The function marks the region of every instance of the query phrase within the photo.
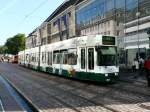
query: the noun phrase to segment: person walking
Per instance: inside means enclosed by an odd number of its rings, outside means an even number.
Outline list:
[[[145,59],[141,58],[139,60],[139,76],[142,76],[144,72],[144,60]]]
[[[145,59],[141,58],[139,60],[139,69],[142,69],[144,64],[144,60]]]
[[[139,68],[139,64],[137,60],[138,59],[134,59],[133,64],[132,62],[132,66],[133,72],[137,72]]]
[[[146,71],[146,76],[148,87],[150,87],[150,57],[148,57],[148,58],[144,63],[144,67]]]
[[[133,70],[134,74],[133,78],[137,78],[139,74],[138,72],[139,70],[139,63],[137,59],[134,59],[132,67],[133,65],[134,69]]]

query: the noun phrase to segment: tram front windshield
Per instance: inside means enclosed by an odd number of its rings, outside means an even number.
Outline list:
[[[100,46],[99,48],[98,46],[97,53],[97,65],[100,66],[113,66],[117,65],[117,48],[112,46]]]

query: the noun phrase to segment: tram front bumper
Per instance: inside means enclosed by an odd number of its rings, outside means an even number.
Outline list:
[[[118,73],[106,73],[108,74],[104,74],[105,78],[105,81],[108,82],[113,82],[117,80],[118,78]]]

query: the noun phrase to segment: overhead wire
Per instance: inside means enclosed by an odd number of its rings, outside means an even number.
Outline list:
[[[48,0],[45,0],[42,2],[34,9],[29,13],[26,15],[25,16],[21,22],[20,21],[19,25],[22,23],[34,13],[39,9],[46,3],[47,3]]]

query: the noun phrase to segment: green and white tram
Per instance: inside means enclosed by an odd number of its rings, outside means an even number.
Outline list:
[[[31,50],[29,56],[31,56],[30,59],[31,57],[30,63],[32,63],[32,68],[41,68],[38,70],[42,71],[47,72],[51,74],[62,75],[67,77],[71,77],[83,80],[89,80],[101,82],[110,82],[115,81],[118,77],[119,67],[117,63],[117,46],[116,37],[110,36],[97,35],[95,36],[87,36],[79,37],[62,41],[47,45],[41,46],[39,53],[35,52],[38,48],[30,49]],[[19,53],[20,57],[27,57],[25,56],[21,56],[23,52]],[[33,60],[31,59],[37,59],[36,61],[32,62]],[[24,59],[19,59],[22,60]],[[23,61],[26,62],[28,61]],[[19,62],[22,63],[24,62]]]

